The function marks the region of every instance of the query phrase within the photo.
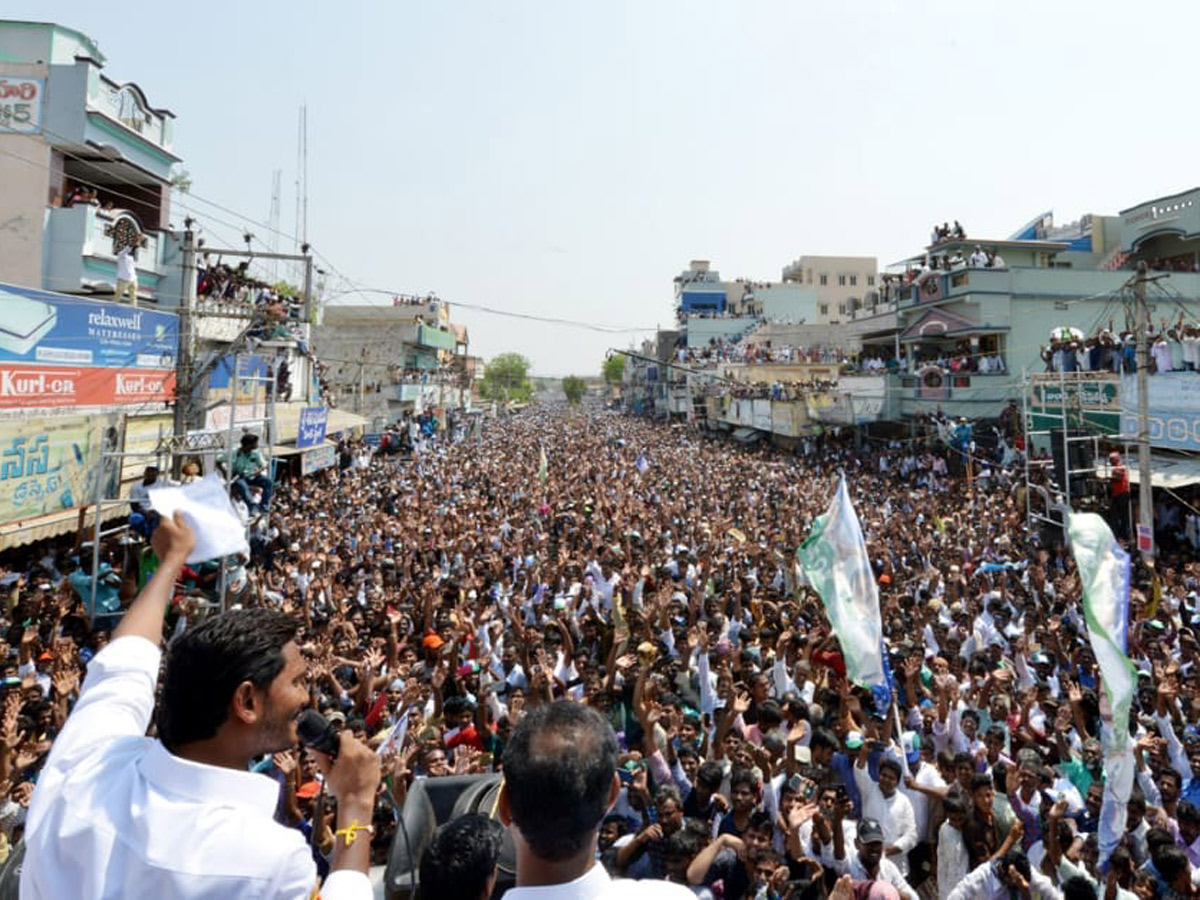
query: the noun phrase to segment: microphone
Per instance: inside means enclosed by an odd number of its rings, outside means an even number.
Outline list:
[[[309,708],[302,712],[297,722],[297,732],[300,742],[306,747],[326,753],[331,759],[336,759],[340,739],[340,735],[330,722],[315,709]]]

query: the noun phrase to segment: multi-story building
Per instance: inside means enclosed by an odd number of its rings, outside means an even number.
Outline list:
[[[170,185],[173,167],[181,160],[173,151],[174,114],[151,103],[145,90],[134,82],[115,79],[106,71],[106,60],[93,39],[69,27],[48,23],[0,20],[0,185],[0,217],[5,237],[0,243],[0,276],[7,282],[66,293],[113,296],[117,280],[117,252],[130,246],[136,261],[140,298],[151,302],[160,297],[174,305],[180,295],[179,244],[170,231]]]
[[[449,411],[471,409],[471,391],[477,361],[468,355],[469,337],[464,325],[451,323],[449,305],[435,298],[414,298],[386,306],[327,305],[322,323],[313,329],[314,350],[328,367],[326,377],[330,402],[364,416],[377,425],[393,422],[407,412],[416,413],[431,411],[442,421]]]
[[[861,304],[863,298],[877,287],[878,269],[876,258],[863,256],[802,256],[783,268],[782,281],[786,284],[797,284],[814,290],[816,294],[815,316],[811,321],[815,323],[834,323],[845,322]]]

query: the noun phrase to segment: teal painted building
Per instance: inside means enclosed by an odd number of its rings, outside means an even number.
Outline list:
[[[107,61],[94,39],[68,27],[50,23],[0,20],[0,184],[0,222],[6,223],[9,239],[0,242],[0,272],[6,280],[56,291],[105,297],[114,293],[117,277],[117,252],[124,246],[134,247],[140,300],[175,306],[181,293],[178,243],[170,228],[170,179],[180,159],[173,151],[174,114],[153,104],[147,92],[135,82],[114,79],[106,69]],[[95,192],[94,199],[70,203],[76,190]]]

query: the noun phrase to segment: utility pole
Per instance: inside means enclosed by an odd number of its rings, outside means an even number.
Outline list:
[[[1153,535],[1153,510],[1151,476],[1151,459],[1149,438],[1149,346],[1150,314],[1146,299],[1147,264],[1143,261],[1138,264],[1135,286],[1135,302],[1136,374],[1138,405],[1138,421],[1139,529]],[[1143,561],[1148,565],[1153,566],[1153,549],[1142,553]]]
[[[194,234],[189,226],[183,234],[182,268],[182,292],[179,310],[179,344],[176,359],[176,378],[173,426],[174,435],[178,438],[186,436],[190,426],[190,409],[194,388],[192,376],[192,354],[193,346],[192,323],[192,312],[197,284]],[[173,461],[173,468],[182,466],[182,457],[176,456]],[[177,478],[180,472],[173,472]]]

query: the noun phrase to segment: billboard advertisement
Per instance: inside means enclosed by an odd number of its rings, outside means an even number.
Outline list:
[[[323,469],[331,467],[336,464],[336,447],[331,444],[324,444],[309,450],[301,456],[301,469],[302,475],[306,476]]]
[[[1200,451],[1200,379],[1190,372],[1159,373],[1149,378],[1149,405],[1148,412],[1149,438],[1151,446],[1187,451]],[[1137,389],[1135,375],[1122,376],[1120,394],[1121,432],[1133,436],[1138,433]]]
[[[306,448],[318,446],[324,442],[325,438],[328,419],[328,407],[305,407],[301,409],[296,444],[296,448]]]
[[[119,489],[120,457],[113,457],[102,474],[100,463],[101,450],[115,453],[121,450],[121,416],[105,416],[24,419],[0,422],[0,524],[91,504],[101,486],[105,497],[115,497]],[[98,478],[104,478],[102,486],[96,482]]]
[[[175,360],[178,343],[178,322],[176,314],[63,296],[37,290],[0,284],[0,408],[59,407],[135,404],[173,399],[175,384]]]

